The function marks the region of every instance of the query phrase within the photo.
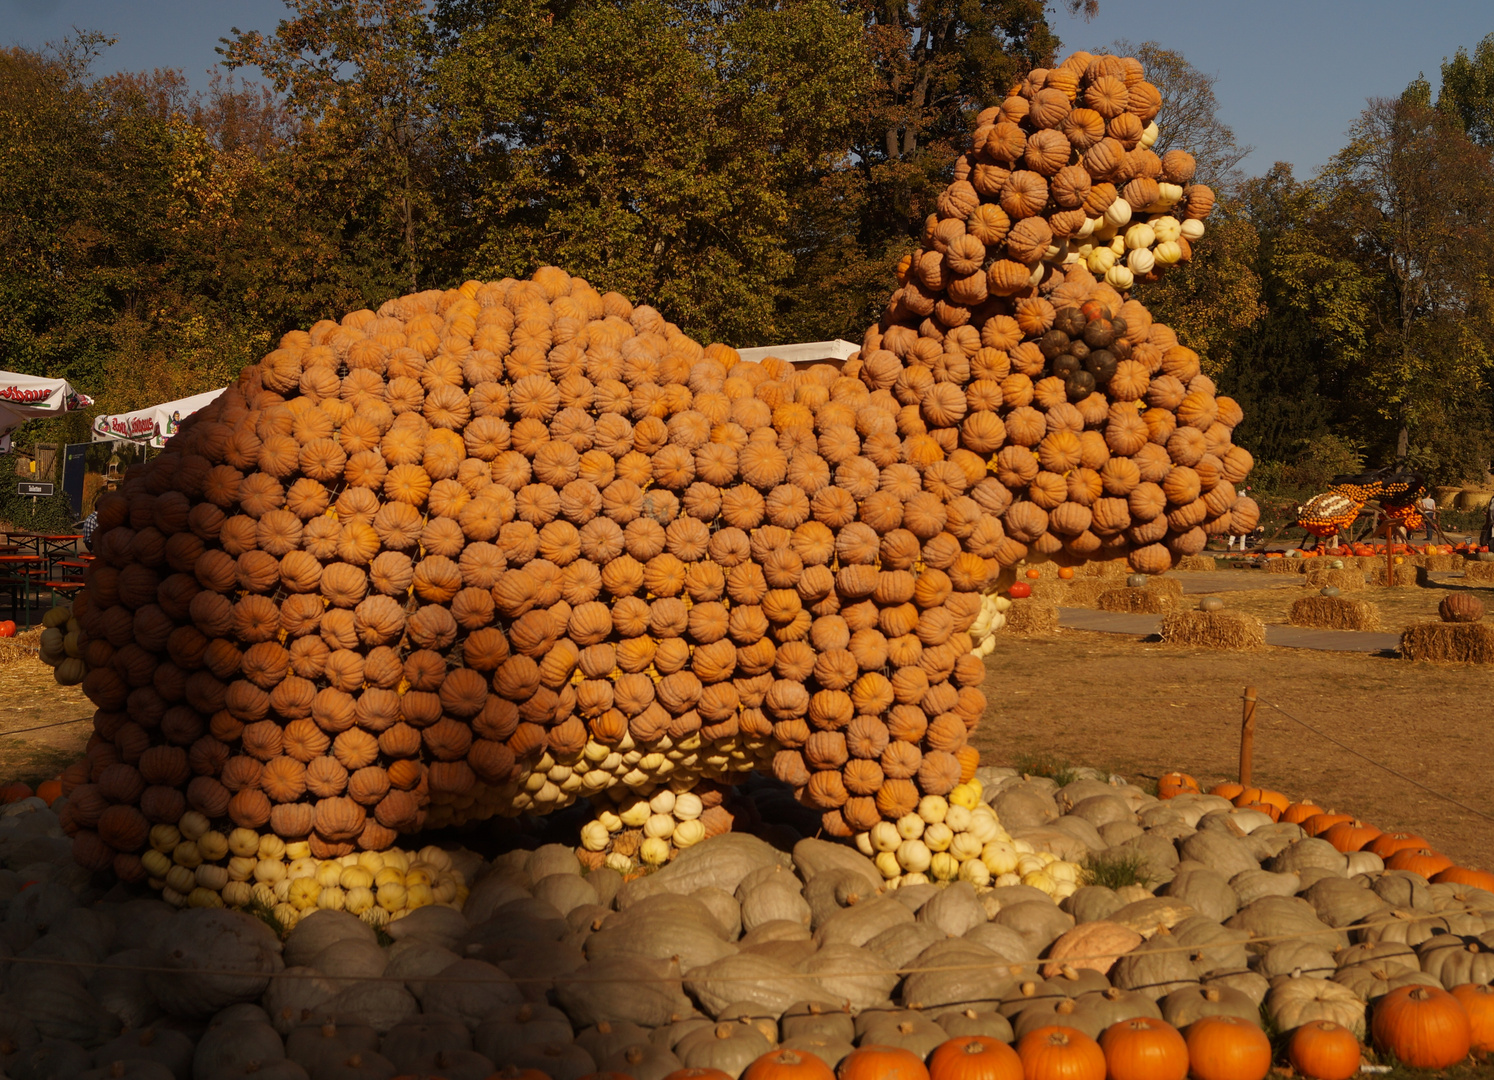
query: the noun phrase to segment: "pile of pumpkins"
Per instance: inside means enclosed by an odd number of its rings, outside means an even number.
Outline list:
[[[956,1066],[1002,1075],[1260,1080],[1273,1062],[1264,1023],[1283,1034],[1287,1060],[1304,1077],[1345,1080],[1360,1068],[1363,1041],[1415,1067],[1440,1067],[1494,1048],[1494,893],[1389,868],[1371,851],[1342,852],[1298,825],[1181,783],[1166,800],[1092,771],[1065,786],[1005,769],[982,768],[977,799],[1017,841],[1087,865],[1081,883],[1061,899],[1025,883],[893,879],[854,846],[779,833],[791,853],[740,831],[696,842],[649,875],[590,868],[560,843],[485,858],[458,848],[420,850],[410,862],[467,882],[456,902],[426,905],[376,927],[344,907],[313,907],[289,922],[211,907],[175,907],[141,888],[109,887],[71,862],[61,823],[68,799],[23,798],[0,809],[0,931],[14,972],[0,1017],[0,1067],[14,1077],[382,1079],[405,1073],[486,1080],[497,1069],[534,1070],[551,1080],[578,1080],[597,1071],[660,1080],[686,1068],[761,1079],[773,1068],[852,1080],[874,1072],[956,1079]],[[353,894],[325,865],[294,880]],[[1274,807],[1274,792],[1251,800]]]
[[[1023,81],[1000,106],[985,111],[884,316],[842,367],[746,361],[724,344],[698,345],[658,312],[549,266],[531,276],[417,293],[291,333],[98,503],[92,562],[72,609],[58,609],[45,656],[98,707],[86,758],[68,769],[66,827],[81,865],[131,881],[163,881],[146,863],[153,830],[199,814],[216,834],[273,837],[323,863],[392,849],[401,834],[500,816],[547,814],[585,798],[611,839],[587,856],[656,866],[732,824],[721,795],[754,771],[787,783],[829,836],[849,841],[920,819],[920,808],[970,782],[980,759],[969,738],[986,707],[983,660],[1003,619],[996,586],[1027,558],[1129,560],[1136,571],[1159,573],[1216,534],[1253,528],[1255,504],[1234,494],[1252,462],[1230,439],[1243,414],[1201,374],[1199,358],[1124,291],[1188,256],[1213,202],[1184,152],[1151,153],[1158,97],[1134,60],[1080,53]],[[612,819],[699,791],[699,816],[651,811],[636,849]]]

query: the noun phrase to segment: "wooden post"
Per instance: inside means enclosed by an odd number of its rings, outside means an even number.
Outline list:
[[[1248,787],[1252,778],[1253,739],[1255,730],[1256,688],[1247,686],[1244,695],[1243,718],[1241,736],[1239,766],[1239,783]]]
[[[1385,524],[1386,540],[1387,575],[1387,587],[1395,587],[1396,581],[1393,547],[1394,533],[1394,525],[1387,516]]]

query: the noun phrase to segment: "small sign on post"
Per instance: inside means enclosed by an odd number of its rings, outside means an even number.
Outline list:
[[[18,481],[17,490],[17,495],[44,496],[50,496],[54,494],[55,487],[53,483]]]

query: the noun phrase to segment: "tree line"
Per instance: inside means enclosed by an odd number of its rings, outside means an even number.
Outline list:
[[[65,377],[115,412],[219,386],[288,330],[408,291],[527,272],[547,262],[657,306],[694,337],[742,346],[859,335],[881,312],[897,260],[915,239],[979,109],[999,99],[1022,71],[1051,62],[1061,47],[1042,0],[796,0],[791,5],[732,0],[287,0],[287,16],[272,33],[227,31],[221,72],[198,94],[177,71],[97,76],[107,40],[87,33],[47,50],[0,49],[0,368]],[[1327,167],[1309,179],[1280,164],[1247,178],[1244,148],[1218,119],[1212,79],[1160,44],[1116,42],[1110,48],[1139,56],[1165,96],[1162,142],[1189,148],[1223,197],[1195,260],[1149,290],[1144,299],[1207,357],[1210,374],[1247,409],[1238,438],[1261,459],[1264,482],[1304,482],[1345,462],[1411,462],[1441,481],[1482,480],[1493,444],[1489,265],[1494,265],[1494,34],[1444,64],[1437,98],[1422,79],[1397,98],[1371,102]],[[87,438],[76,420],[53,422],[50,439]],[[1062,0],[1072,12],[1093,13],[1096,0]]]

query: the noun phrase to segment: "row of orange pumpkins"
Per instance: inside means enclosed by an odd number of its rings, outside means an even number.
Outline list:
[[[926,1061],[905,1048],[870,1045],[851,1051],[834,1071],[813,1053],[781,1047],[762,1055],[742,1073],[740,1080],[1185,1080],[1263,1080],[1272,1067],[1273,1049],[1265,1033],[1257,1025],[1233,1015],[1200,1018],[1181,1031],[1161,1019],[1138,1017],[1117,1022],[1094,1039],[1076,1029],[1055,1025],[1032,1030],[1011,1046],[991,1036],[961,1035],[939,1044]],[[1468,985],[1450,992],[1423,986],[1402,987],[1384,996],[1376,1007],[1372,1030],[1377,1047],[1404,1063],[1419,1068],[1442,1068],[1466,1058],[1471,1050],[1494,1050],[1494,987]],[[1347,1080],[1361,1069],[1361,1046],[1352,1031],[1323,1019],[1301,1026],[1292,1033],[1285,1053],[1296,1074],[1316,1080]],[[734,1080],[727,1072],[708,1068],[684,1068],[668,1075],[663,1080]],[[509,1080],[551,1080],[540,1070],[526,1069],[497,1074]],[[595,1073],[581,1080],[633,1080],[624,1073]]]
[[[1299,825],[1307,835],[1325,840],[1342,853],[1365,851],[1380,857],[1388,870],[1405,870],[1419,875],[1432,882],[1471,886],[1494,894],[1494,873],[1456,865],[1451,858],[1433,849],[1425,838],[1411,831],[1383,831],[1348,814],[1330,812],[1309,801],[1293,801],[1282,792],[1227,782],[1212,787],[1208,793],[1228,799],[1237,807],[1260,811],[1276,821]],[[1199,781],[1189,775],[1175,772],[1164,775],[1159,781],[1159,798],[1200,791]]]

